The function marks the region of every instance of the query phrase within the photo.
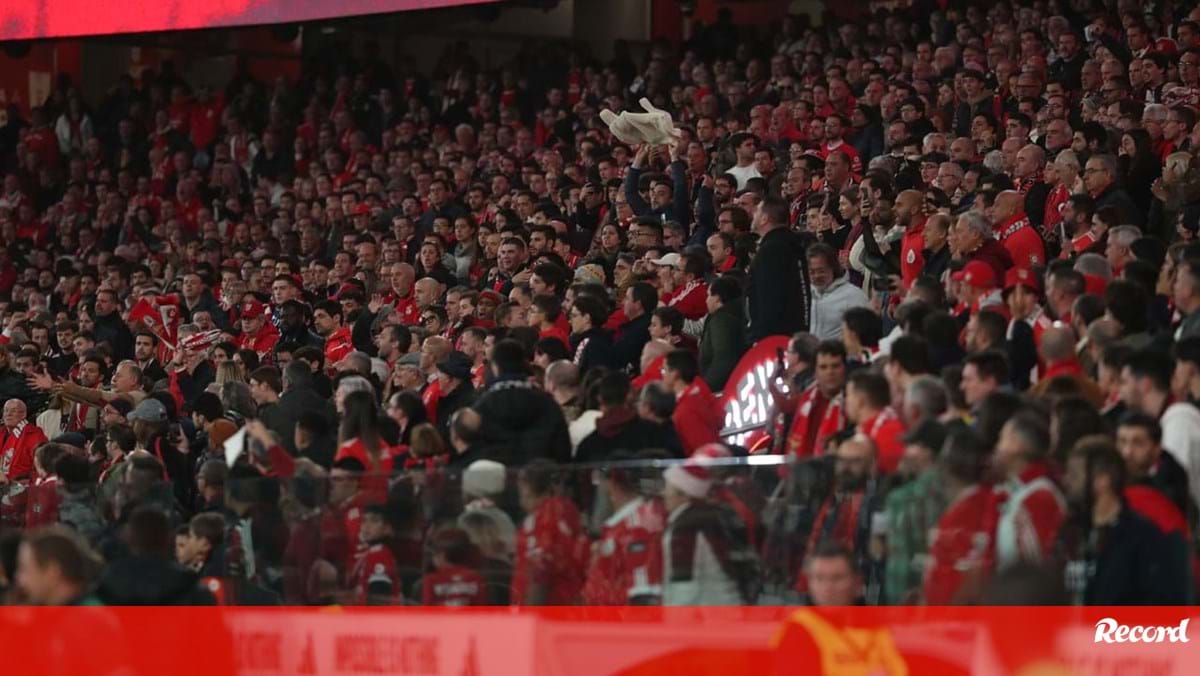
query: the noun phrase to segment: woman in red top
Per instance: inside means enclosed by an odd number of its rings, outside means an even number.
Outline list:
[[[339,434],[339,446],[334,462],[347,457],[355,458],[362,462],[367,471],[361,483],[365,494],[382,502],[386,500],[388,480],[393,471],[394,449],[386,444],[379,435],[380,423],[380,413],[372,392],[356,391],[347,394],[343,402],[343,414]]]

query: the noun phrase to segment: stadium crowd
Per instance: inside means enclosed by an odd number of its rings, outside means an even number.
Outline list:
[[[607,63],[574,44],[531,44],[500,70],[481,69],[465,43],[448,47],[431,73],[382,59],[377,44],[312,56],[297,81],[259,82],[242,63],[224,88],[182,78],[168,61],[88,102],[66,77],[27,117],[14,105],[0,129],[0,400],[4,404],[0,448],[0,580],[11,603],[746,604],[758,602],[951,604],[997,599],[1110,605],[1192,603],[1200,483],[1200,83],[1200,11],[1185,4],[1040,0],[919,6],[816,27],[791,16],[764,34],[721,17],[679,48],[655,41],[641,54],[621,41]],[[741,357],[762,340],[782,335],[765,424],[730,437],[720,400]],[[630,109],[643,96],[671,114],[683,140],[673,146],[627,146],[614,138],[597,113]],[[783,456],[776,466],[740,462],[746,454]]]

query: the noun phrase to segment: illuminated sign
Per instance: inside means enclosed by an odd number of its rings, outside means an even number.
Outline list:
[[[725,422],[720,436],[727,443],[750,448],[766,436],[767,419],[774,402],[769,385],[778,367],[779,351],[786,350],[789,340],[786,336],[771,336],[760,341],[745,354],[734,369],[727,383],[721,399],[721,405],[725,412]]]

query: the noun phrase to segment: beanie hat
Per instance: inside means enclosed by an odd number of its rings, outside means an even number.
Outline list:
[[[462,490],[464,495],[483,497],[498,495],[504,491],[506,480],[506,470],[503,464],[490,460],[478,460],[471,463],[462,474]]]

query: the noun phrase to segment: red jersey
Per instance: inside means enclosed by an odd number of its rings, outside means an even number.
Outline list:
[[[257,333],[253,335],[243,333],[237,338],[236,345],[238,349],[253,349],[261,360],[272,354],[273,349],[280,339],[280,334],[277,328],[269,321],[265,321]]]
[[[676,407],[672,415],[672,420],[685,453],[690,455],[698,448],[706,444],[719,442],[719,434],[724,422],[724,413],[715,397],[703,379],[697,377],[688,388],[677,397]]]
[[[539,340],[549,338],[558,339],[570,351],[570,345],[569,332],[562,329],[557,325],[549,329],[544,329],[539,332]]]
[[[334,365],[355,350],[351,338],[351,328],[348,326],[342,326],[333,332],[326,340],[324,348],[325,361],[327,369],[332,369]]]
[[[358,556],[351,577],[351,585],[355,592],[355,601],[359,604],[367,604],[372,597],[384,597],[390,602],[395,600],[402,592],[402,587],[395,557],[391,550],[381,542],[370,543]]]
[[[195,234],[199,228],[199,213],[203,207],[202,203],[197,197],[193,196],[186,202],[181,202],[176,198],[175,205],[176,215],[185,226],[190,234]]]
[[[891,407],[887,407],[875,415],[861,422],[858,426],[858,431],[871,439],[876,447],[877,466],[882,473],[893,473],[897,468],[905,447],[902,437],[905,431],[904,425]]]
[[[39,427],[24,419],[14,428],[10,429],[6,427],[0,428],[0,474],[4,474],[10,481],[31,475],[33,471],[34,452],[37,447],[48,441],[44,433]]]
[[[1044,243],[1041,237],[1030,224],[1027,218],[1023,213],[1019,213],[998,227],[995,231],[996,239],[1002,243],[1012,256],[1015,267],[1022,267],[1030,269],[1045,265],[1046,261]]]
[[[486,582],[479,572],[465,567],[452,565],[445,568],[440,568],[425,575],[421,581],[422,595],[422,605],[431,606],[479,606],[488,605]]]
[[[585,605],[629,605],[635,598],[662,597],[662,535],[666,520],[665,508],[660,501],[636,498],[619,509],[605,522],[603,532],[593,548],[591,564],[583,591]]]
[[[426,386],[421,394],[422,401],[426,408],[428,420],[437,420],[437,406],[441,396],[440,380],[435,379]]]
[[[925,246],[924,235],[925,219],[923,219],[914,227],[910,227],[903,236],[901,244],[900,265],[902,283],[905,288],[910,288],[913,282],[922,272],[924,265],[923,251]]]
[[[1034,563],[1049,561],[1058,531],[1066,517],[1066,502],[1061,492],[1051,479],[1047,467],[1039,463],[1035,463],[1024,470],[1017,479],[997,491],[1003,494],[996,532],[996,554],[997,566],[1002,569],[1022,561]]]
[[[819,150],[819,154],[822,160],[827,160],[830,154],[835,151],[841,151],[849,157],[851,173],[855,176],[860,176],[862,173],[862,161],[855,147],[850,144],[840,140],[836,145],[832,145],[827,141],[821,144]]]
[[[954,602],[965,581],[988,574],[992,567],[994,554],[993,535],[997,519],[997,497],[989,486],[977,485],[968,488],[949,505],[931,532],[929,548],[929,564],[925,571],[923,596],[926,605],[947,605]]]
[[[1052,233],[1059,225],[1063,220],[1062,212],[1071,195],[1069,189],[1064,185],[1060,183],[1055,186],[1048,194],[1046,199],[1044,215],[1044,222],[1042,228],[1045,233]]]
[[[667,295],[662,298],[663,304],[678,309],[685,319],[698,320],[707,315],[708,311],[706,300],[708,294],[706,283],[700,280],[695,280]]]
[[[384,298],[385,304],[393,305],[397,314],[399,315],[401,323],[407,326],[420,324],[420,309],[416,302],[414,295],[410,290],[409,294],[403,297],[399,296],[394,291]]]
[[[827,399],[814,382],[802,393],[798,401],[786,443],[786,453],[804,457],[823,454],[825,440],[843,429],[846,423],[843,407],[844,401],[841,391],[831,400]]]
[[[26,505],[25,528],[29,529],[53,524],[58,521],[58,507],[60,500],[58,489],[59,481],[56,475],[36,478],[28,489],[29,496]]]
[[[28,150],[39,157],[42,166],[51,167],[57,167],[60,156],[60,150],[57,136],[52,128],[46,127],[30,128],[25,135],[24,142]]]
[[[514,605],[525,605],[531,587],[536,583],[546,589],[544,605],[571,605],[578,601],[583,586],[587,560],[587,542],[579,512],[574,503],[564,497],[552,496],[544,499],[524,520],[517,535],[516,554],[512,584],[512,601]]]

